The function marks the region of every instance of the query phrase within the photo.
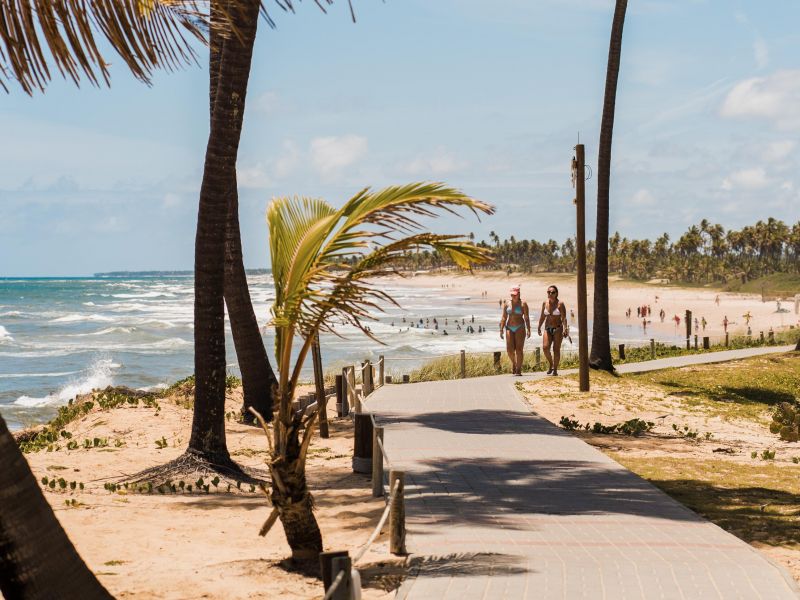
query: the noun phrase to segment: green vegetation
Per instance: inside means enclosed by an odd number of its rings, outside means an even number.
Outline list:
[[[649,481],[686,506],[745,541],[793,547],[800,545],[800,521],[796,518],[800,511],[800,479],[797,467],[775,463],[773,450],[766,463],[745,464],[721,460],[702,460],[662,457],[655,461],[647,457],[630,457],[623,453],[609,453],[616,461]]]
[[[593,425],[588,422],[583,426],[576,420],[562,416],[559,423],[563,428],[569,431],[583,428],[586,431],[590,431],[596,434],[612,434],[617,433],[629,436],[638,436],[644,433],[651,431],[656,423],[636,418],[612,425],[604,425],[597,421]]]
[[[790,352],[784,354],[750,358],[734,362],[704,365],[627,375],[623,378],[630,381],[658,385],[680,400],[684,406],[728,419],[742,419],[766,423],[770,410],[784,402],[794,404],[800,397],[800,353]]]
[[[775,434],[779,434],[780,439],[791,442],[797,442],[800,438],[798,430],[800,426],[800,406],[795,402],[781,402],[776,408],[773,414],[773,420],[770,426],[770,431]]]
[[[774,295],[791,296],[800,293],[800,274],[792,273],[775,273],[761,277],[742,283],[741,280],[732,282],[725,286],[725,291],[759,294],[763,292],[766,295]]]

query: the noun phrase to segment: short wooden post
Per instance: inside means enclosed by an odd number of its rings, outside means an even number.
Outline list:
[[[386,375],[385,378],[385,383],[387,384],[391,384],[392,382],[392,376],[390,375]]]
[[[763,343],[764,341],[764,332],[762,331],[760,331],[760,342]]]
[[[356,387],[355,383],[356,379],[355,374],[355,368],[351,366],[348,370],[347,380],[348,384],[348,393],[350,405],[356,413],[361,413],[361,404],[356,391]]]
[[[493,362],[495,370],[499,372],[501,368],[501,351],[497,351],[493,353]]]
[[[691,349],[691,342],[692,320],[692,310],[685,310],[685,319],[686,341],[686,349],[689,350]]]
[[[370,361],[366,361],[362,373],[362,389],[363,395],[365,399],[372,393],[373,389],[373,380],[372,373],[373,367]]]
[[[461,350],[460,351],[460,374],[461,378],[466,378],[466,361],[465,350],[463,349]]]
[[[402,379],[402,383],[409,383],[410,381],[410,375],[406,374],[403,374]]]
[[[383,453],[379,441],[383,442],[384,436],[384,428],[380,426],[373,426],[372,471],[372,493],[373,497],[381,497],[383,494],[383,482],[384,466]]]
[[[385,358],[382,354],[379,357],[379,372],[378,383],[379,387],[383,386],[385,382],[385,375],[384,377],[385,369]]]
[[[698,336],[696,333],[694,336],[694,349],[697,350],[698,348]]]
[[[337,558],[348,557],[350,553],[346,550],[342,551],[337,551],[323,552],[319,554],[319,559],[324,590],[326,593],[337,573],[332,573],[332,566],[333,560]]]
[[[340,572],[344,572],[343,579],[331,596],[329,600],[350,600],[353,598],[352,583],[352,563],[350,556],[332,558],[331,570],[333,583]]]
[[[404,498],[404,471],[390,470],[389,486],[390,492],[395,489],[395,482],[398,482],[396,490],[392,499],[389,516],[390,524],[390,552],[395,555],[406,555],[405,538],[405,521]]]
[[[651,359],[655,359],[656,357],[656,346],[655,341],[652,337],[650,340],[650,345]]]
[[[535,351],[535,356],[536,366],[537,370],[540,367],[541,363],[541,348],[536,346]]]
[[[619,359],[621,360],[625,360],[625,344],[619,344],[618,348],[619,350]]]
[[[770,343],[775,343],[774,332],[773,330],[769,330],[768,333],[768,339]]]
[[[352,461],[352,468],[353,472],[367,474],[371,473],[372,469],[372,446],[373,428],[371,415],[367,413],[356,413],[354,417],[354,451]]]
[[[727,332],[725,332],[725,347],[728,347],[729,345],[729,333]]]
[[[703,339],[703,349],[706,350],[710,349],[710,339],[708,336],[704,336]]]

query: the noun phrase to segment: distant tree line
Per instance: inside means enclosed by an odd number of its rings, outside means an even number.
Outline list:
[[[705,283],[727,283],[739,280],[743,282],[776,273],[800,273],[800,221],[791,226],[771,217],[738,230],[728,229],[704,219],[697,225],[693,225],[674,242],[666,232],[653,241],[648,239],[630,239],[616,232],[609,238],[609,272],[628,279],[643,280],[661,278],[676,282]],[[477,242],[477,246],[493,249],[495,264],[483,268],[500,268],[516,272],[574,272],[577,268],[576,241],[570,237],[562,243],[552,239],[543,242],[525,239],[518,240],[513,236],[502,240],[492,230],[488,242],[484,240]],[[408,269],[434,269],[452,266],[445,256],[434,252],[424,251],[407,255],[401,266]],[[587,269],[593,271],[595,243],[590,239],[587,243]]]

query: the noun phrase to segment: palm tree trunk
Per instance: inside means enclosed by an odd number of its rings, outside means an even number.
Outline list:
[[[252,304],[243,263],[238,213],[238,189],[234,163],[233,170],[233,180],[229,182],[228,215],[225,245],[225,279],[224,296],[229,315],[234,343],[242,377],[244,396],[241,412],[244,421],[250,423],[255,419],[247,409],[252,406],[267,420],[271,420],[272,414],[273,386],[277,381],[269,361]],[[223,39],[212,25],[210,33],[210,86],[209,90],[210,108],[209,114],[212,119],[216,100],[216,94],[222,62]],[[211,6],[213,24],[219,20],[216,1]]]
[[[83,561],[61,526],[43,495],[26,461],[9,431],[4,420],[0,416],[0,459],[2,463],[0,470],[0,591],[5,598],[12,599],[64,598],[109,599],[113,598],[96,578]]]
[[[222,51],[221,66],[217,72],[217,89],[213,94],[214,104],[201,188],[195,249],[195,367],[196,381],[194,414],[188,452],[216,464],[224,465],[231,463],[226,443],[224,423],[225,381],[224,293],[225,285],[225,247],[228,218],[228,203],[231,183],[235,181],[235,167],[241,133],[246,92],[257,25],[259,1],[251,0],[233,9],[233,16],[239,35],[226,40]]]
[[[601,124],[598,165],[597,217],[594,280],[594,301],[592,343],[589,362],[592,368],[613,371],[610,344],[608,282],[609,195],[612,139],[615,110],[615,103],[620,62],[623,28],[627,4],[627,0],[616,0],[610,40],[603,111]]]

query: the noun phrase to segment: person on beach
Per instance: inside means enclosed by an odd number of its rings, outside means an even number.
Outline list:
[[[729,319],[728,321],[727,315],[725,315],[723,320],[723,324],[724,332],[727,333],[728,331],[728,327]]]
[[[521,301],[519,284],[510,288],[510,301],[502,307],[500,326],[500,335],[501,339],[505,338],[508,356],[512,364],[512,375],[522,375],[523,351],[525,338],[531,336],[531,328],[527,303]]]
[[[546,326],[543,338],[543,350],[549,365],[548,375],[558,376],[557,370],[560,362],[560,351],[563,338],[568,332],[567,315],[565,305],[558,298],[558,289],[554,285],[547,288],[547,300],[543,303],[538,324],[538,334],[542,336],[542,325]]]

